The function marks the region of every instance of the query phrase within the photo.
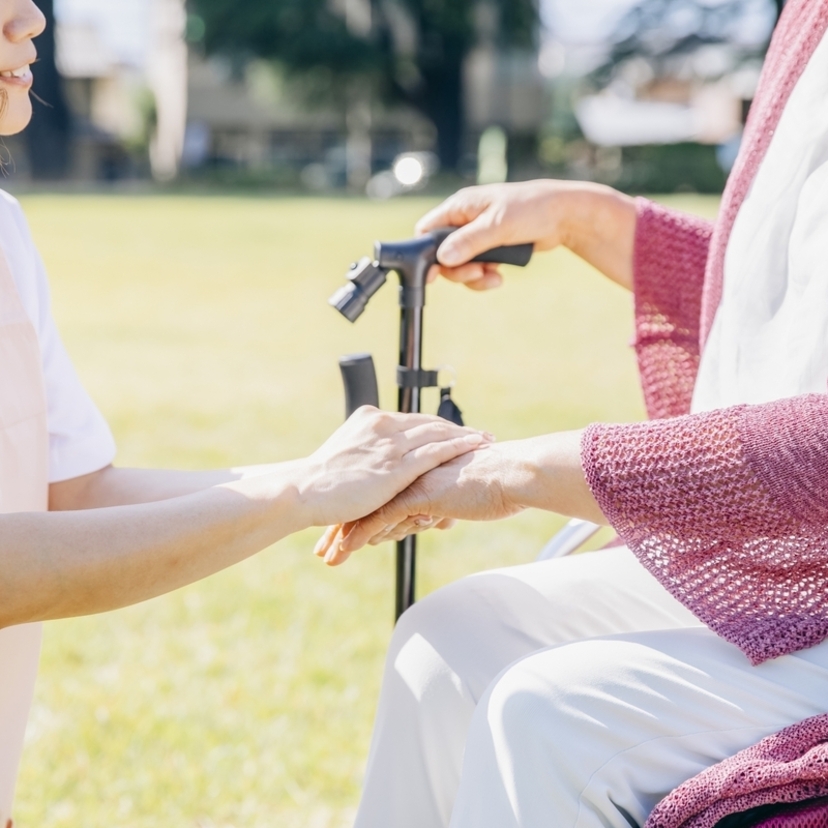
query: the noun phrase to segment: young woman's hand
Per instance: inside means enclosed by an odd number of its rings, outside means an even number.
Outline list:
[[[477,186],[460,190],[422,218],[417,225],[417,233],[424,233],[444,225],[461,227],[445,241],[438,252],[440,266],[432,270],[431,281],[440,273],[447,278],[475,290],[484,290],[500,286],[502,278],[496,265],[470,262],[474,257],[491,248],[533,242],[537,251],[548,250],[563,244],[604,272],[609,278],[627,287],[632,285],[632,256],[636,217],[635,203],[632,199],[608,187],[591,183],[539,180],[526,182]]]
[[[358,410],[307,460],[301,461],[298,479],[300,501],[308,511],[308,524],[325,525],[354,521],[371,513],[386,503],[427,472],[493,440],[491,435],[468,428],[459,427],[443,419],[432,416],[392,414],[367,406]]]

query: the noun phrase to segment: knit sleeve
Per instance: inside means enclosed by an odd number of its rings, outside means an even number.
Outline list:
[[[632,425],[591,425],[585,432],[582,445],[582,462],[590,488],[607,518],[626,544],[672,594],[721,637],[737,645],[755,663],[813,646],[828,637],[828,432],[828,396],[813,394],[756,406],[743,406]]]
[[[675,416],[688,413],[700,358],[700,328],[702,293],[713,225],[708,221],[660,206],[640,197],[637,201],[638,215],[634,250],[635,346],[647,410],[651,419]]]

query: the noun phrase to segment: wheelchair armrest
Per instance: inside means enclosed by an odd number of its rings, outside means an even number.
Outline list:
[[[563,557],[572,554],[598,532],[602,527],[589,521],[577,519],[573,519],[548,541],[541,551],[537,559],[539,561]]]

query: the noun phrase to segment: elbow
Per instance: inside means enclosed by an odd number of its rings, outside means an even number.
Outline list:
[[[77,511],[92,508],[99,505],[101,488],[105,487],[113,469],[111,465],[89,474],[52,484],[49,487],[49,511]]]

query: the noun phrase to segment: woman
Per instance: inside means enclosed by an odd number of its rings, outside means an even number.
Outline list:
[[[310,458],[238,471],[203,473],[116,469],[111,465],[116,448],[106,424],[82,388],[63,349],[50,314],[46,278],[16,200],[0,192],[0,677],[0,826],[10,826],[14,785],[38,661],[41,621],[115,609],[165,593],[206,576],[247,557],[299,529],[367,515],[428,470],[488,441],[488,436],[426,416],[398,416],[362,409]],[[9,135],[24,129],[31,115],[29,96],[36,53],[32,40],[44,30],[44,17],[30,0],[0,0],[0,134]]]
[[[635,294],[636,345],[649,414],[659,419],[632,425],[592,425],[582,433],[553,435],[490,447],[431,472],[372,517],[326,534],[317,551],[335,565],[367,541],[377,542],[452,519],[496,519],[532,506],[612,524],[626,546],[577,557],[480,574],[432,594],[400,620],[388,657],[357,828],[520,828],[642,825],[658,801],[686,779],[785,727],[828,710],[828,267],[828,1],[789,0],[773,40],[738,160],[715,225],[595,186],[546,181],[467,190],[451,198],[420,222],[421,231],[440,224],[465,225],[440,248],[443,275],[479,290],[497,286],[501,278],[489,265],[461,264],[489,246],[532,241],[542,250],[564,244]]]

